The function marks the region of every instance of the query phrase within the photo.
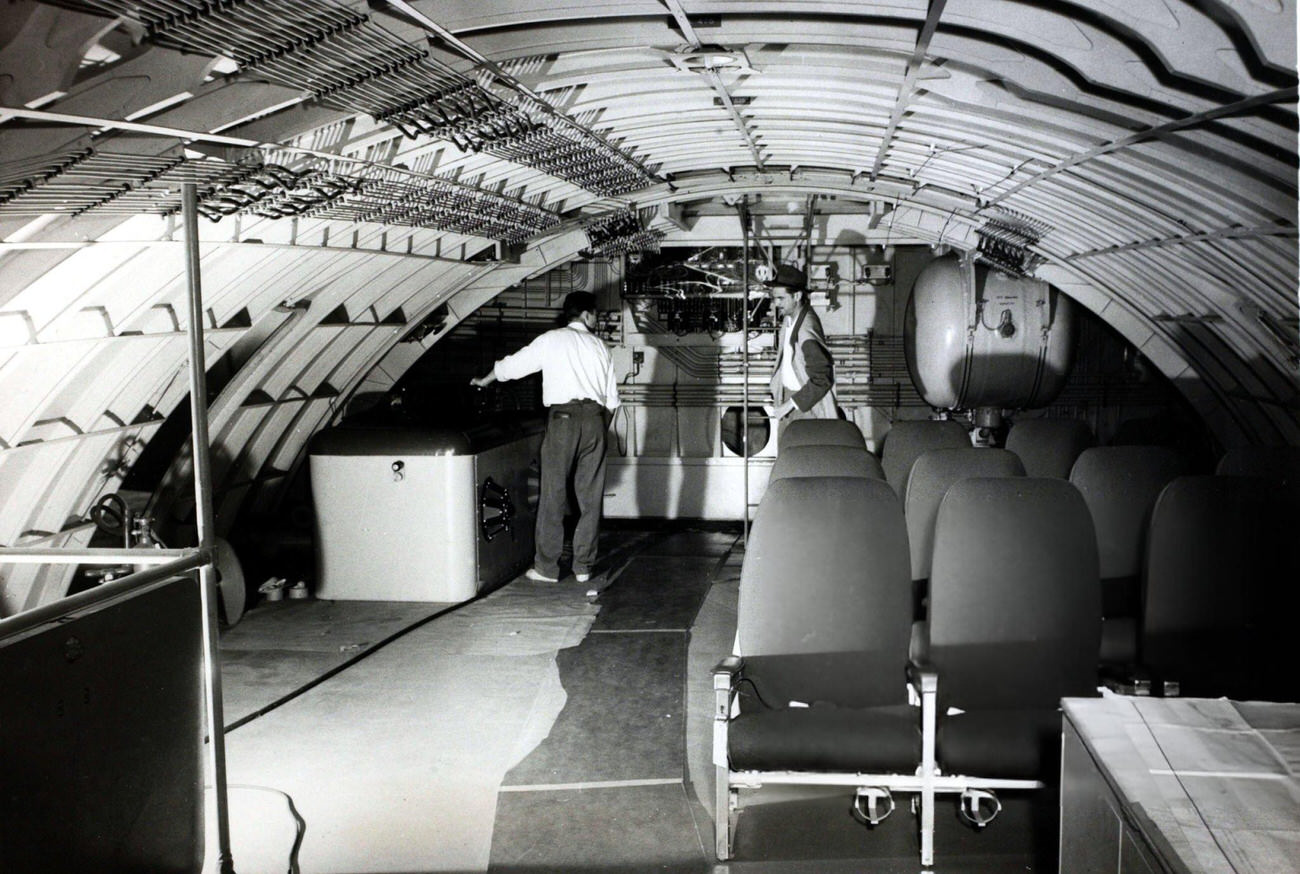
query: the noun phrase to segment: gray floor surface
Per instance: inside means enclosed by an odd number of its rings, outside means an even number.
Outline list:
[[[564,872],[898,872],[919,870],[915,819],[905,807],[873,831],[851,818],[846,791],[771,789],[743,793],[734,859],[722,865],[713,859],[710,667],[732,649],[742,549],[737,533],[698,527],[652,531],[612,530],[602,537],[604,561],[590,583],[535,584],[522,579],[467,605],[366,602],[288,602],[255,606],[222,640],[227,734],[235,860],[238,871],[284,871],[291,855],[307,874],[389,874],[442,871],[517,874]],[[936,838],[937,872],[1054,871],[1055,799],[1008,799],[1001,819],[979,835],[956,822],[955,807],[940,806]]]

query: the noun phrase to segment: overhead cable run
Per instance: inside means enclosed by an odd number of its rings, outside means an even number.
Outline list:
[[[634,158],[530,95],[512,87],[492,90],[433,57],[426,46],[407,43],[373,21],[365,2],[334,0],[48,0],[58,5],[132,21],[155,44],[184,51],[230,58],[242,73],[308,92],[318,102],[341,109],[360,112],[393,125],[411,138],[422,134],[448,140],[464,151],[483,151],[545,171],[605,197],[643,188],[656,181],[654,175]]]
[[[590,244],[584,251],[589,255],[609,255],[637,251],[659,251],[660,241],[666,236],[665,232],[646,228],[638,210],[631,208],[608,214],[604,214],[584,222],[583,228]]]
[[[518,243],[561,223],[558,213],[504,195],[447,180],[341,158],[297,157],[285,153],[282,164],[268,159],[282,156],[253,149],[234,162],[209,157],[187,158],[179,147],[158,155],[113,154],[87,147],[16,164],[5,164],[0,172],[0,216],[77,215],[93,210],[101,214],[174,214],[181,209],[181,185],[196,185],[198,213],[214,221],[230,215],[253,215],[267,218],[310,217],[407,225]]]
[[[396,170],[381,170],[374,168],[361,187],[341,198],[324,205],[312,213],[315,217],[432,228],[513,243],[520,243],[559,224],[560,216],[556,213],[528,203],[447,180],[419,177]]]
[[[976,231],[978,243],[975,253],[976,258],[998,269],[1020,276],[1031,274],[1044,259],[1030,249],[1054,228],[1050,224],[1004,208],[995,208]]]
[[[165,214],[180,211],[182,184],[194,184],[206,192],[222,190],[239,179],[246,171],[237,165],[217,160],[191,161],[177,148],[159,155],[115,154],[84,148],[16,163],[6,163],[0,176],[0,216],[79,215],[94,209],[101,214],[132,215],[142,213]]]

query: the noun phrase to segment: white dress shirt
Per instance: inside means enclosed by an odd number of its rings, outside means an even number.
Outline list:
[[[778,353],[780,364],[781,383],[788,392],[798,391],[802,386],[794,367],[794,363],[790,348],[790,340],[794,325],[794,318],[788,314],[783,318]]]
[[[499,381],[513,380],[541,371],[543,402],[547,407],[575,400],[593,399],[612,412],[620,405],[616,380],[609,351],[601,339],[590,332],[582,322],[575,321],[564,327],[551,330],[540,335],[520,351],[496,361],[493,371]]]

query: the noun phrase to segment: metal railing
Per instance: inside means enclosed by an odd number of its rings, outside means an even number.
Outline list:
[[[188,296],[189,365],[196,520],[199,545],[193,550],[121,549],[64,550],[29,548],[0,548],[0,563],[90,563],[115,564],[127,560],[137,564],[162,563],[76,595],[0,620],[0,634],[21,633],[93,605],[136,594],[191,570],[198,570],[203,632],[204,689],[209,730],[208,758],[215,791],[214,813],[218,846],[218,871],[222,874],[235,874],[230,847],[221,675],[218,657],[218,601],[208,415],[198,237],[198,191],[194,182],[186,182],[182,192]]]

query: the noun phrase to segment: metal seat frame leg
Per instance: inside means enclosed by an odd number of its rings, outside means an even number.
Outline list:
[[[937,718],[936,714],[937,696],[937,676],[932,672],[927,671],[920,674],[922,730],[922,758],[920,766],[921,788],[920,794],[921,810],[920,837],[920,854],[922,867],[929,868],[934,864],[934,850],[936,751]]]
[[[714,673],[714,711],[712,756],[715,767],[715,855],[720,862],[731,858],[733,850],[734,820],[733,790],[731,786],[728,750],[728,731],[731,707],[733,678],[740,661],[734,657],[725,660]]]

